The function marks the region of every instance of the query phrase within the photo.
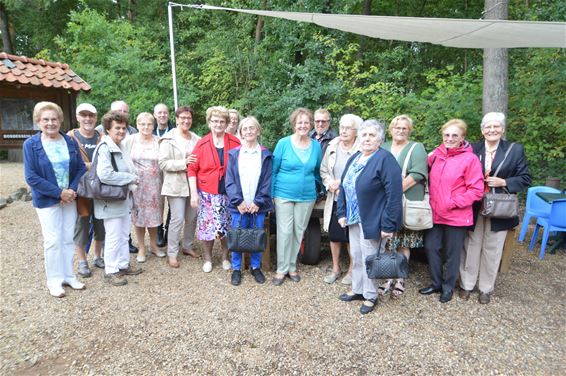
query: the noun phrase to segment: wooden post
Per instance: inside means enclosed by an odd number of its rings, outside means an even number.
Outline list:
[[[504,245],[502,255],[499,272],[503,273],[508,272],[511,261],[512,254],[514,249],[515,243],[516,230],[512,229],[507,232],[507,234]]]

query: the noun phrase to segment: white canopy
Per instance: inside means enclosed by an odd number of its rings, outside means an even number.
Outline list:
[[[508,48],[531,47],[562,48],[566,47],[566,22],[542,22],[520,21],[457,19],[377,16],[291,12],[237,9],[204,5],[189,5],[170,3],[171,6],[230,11],[311,23],[330,28],[381,39],[431,43],[449,47],[464,48]]]

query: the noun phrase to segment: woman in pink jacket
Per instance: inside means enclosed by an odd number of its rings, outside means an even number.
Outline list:
[[[428,156],[430,201],[433,213],[433,228],[425,233],[425,247],[429,264],[431,284],[418,291],[425,296],[441,291],[440,302],[445,303],[451,300],[459,269],[460,257],[464,244],[467,228],[473,224],[473,217],[472,204],[483,197],[483,181],[482,168],[478,158],[473,152],[471,146],[465,139],[467,128],[466,123],[459,119],[452,119],[442,126],[441,131],[443,143]],[[447,265],[443,274],[444,262]]]

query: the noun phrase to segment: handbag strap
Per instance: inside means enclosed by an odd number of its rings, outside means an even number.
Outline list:
[[[496,177],[505,161],[511,150],[515,144],[516,143],[511,143],[510,147],[507,150],[504,155],[504,157],[503,159],[497,168],[493,176],[494,177]],[[506,187],[501,187],[507,194],[511,194],[510,193]],[[493,187],[492,190],[493,193],[495,193],[495,187]]]
[[[411,147],[405,158],[403,165],[402,172],[402,177],[405,178],[406,176],[406,171],[408,167],[408,163],[409,161],[414,148],[415,148],[417,143],[415,141]]]
[[[249,228],[253,228],[253,229],[257,228],[256,224],[256,220],[257,214],[253,214],[245,213],[244,214],[240,214],[240,216],[238,220],[237,228],[241,228],[241,221],[243,216],[246,215],[248,215],[252,218],[250,219],[252,222],[252,227],[247,227]]]

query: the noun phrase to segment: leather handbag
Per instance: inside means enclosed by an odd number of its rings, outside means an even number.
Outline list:
[[[428,187],[425,182],[425,194],[422,201],[416,200],[408,200],[404,193],[402,202],[403,208],[403,227],[410,230],[418,231],[433,228],[433,223],[432,210],[429,201]],[[414,148],[418,144],[414,143],[411,147],[404,161],[402,172],[402,178],[405,179],[409,160]]]
[[[109,201],[122,201],[127,198],[129,191],[128,185],[119,186],[115,185],[112,185],[101,182],[96,172],[98,159],[98,147],[104,143],[100,143],[95,151],[93,161],[90,169],[80,178],[77,193],[78,196],[93,199]],[[111,161],[114,171],[118,171],[118,169],[113,154],[111,153]]]
[[[496,193],[494,188],[490,191],[485,193],[482,202],[481,215],[491,218],[502,218],[500,219],[512,218],[518,216],[518,200],[516,195],[509,192],[507,188],[503,187],[504,193]],[[505,161],[508,155],[515,144],[513,142],[506,152],[503,160],[498,167],[494,175],[495,178],[499,172],[501,167]]]
[[[385,244],[380,240],[379,246],[376,253],[366,257],[366,271],[369,279],[383,279],[404,278],[408,278],[409,270],[408,262],[405,256],[401,253],[392,251],[388,252],[385,252]]]
[[[241,228],[241,215],[236,228],[228,230],[227,238],[228,242],[228,248],[230,251],[243,252],[255,252],[262,251],[265,249],[267,242],[267,237],[264,228],[258,228],[255,224],[255,216],[249,215],[253,218],[250,218],[254,226],[250,228]]]

